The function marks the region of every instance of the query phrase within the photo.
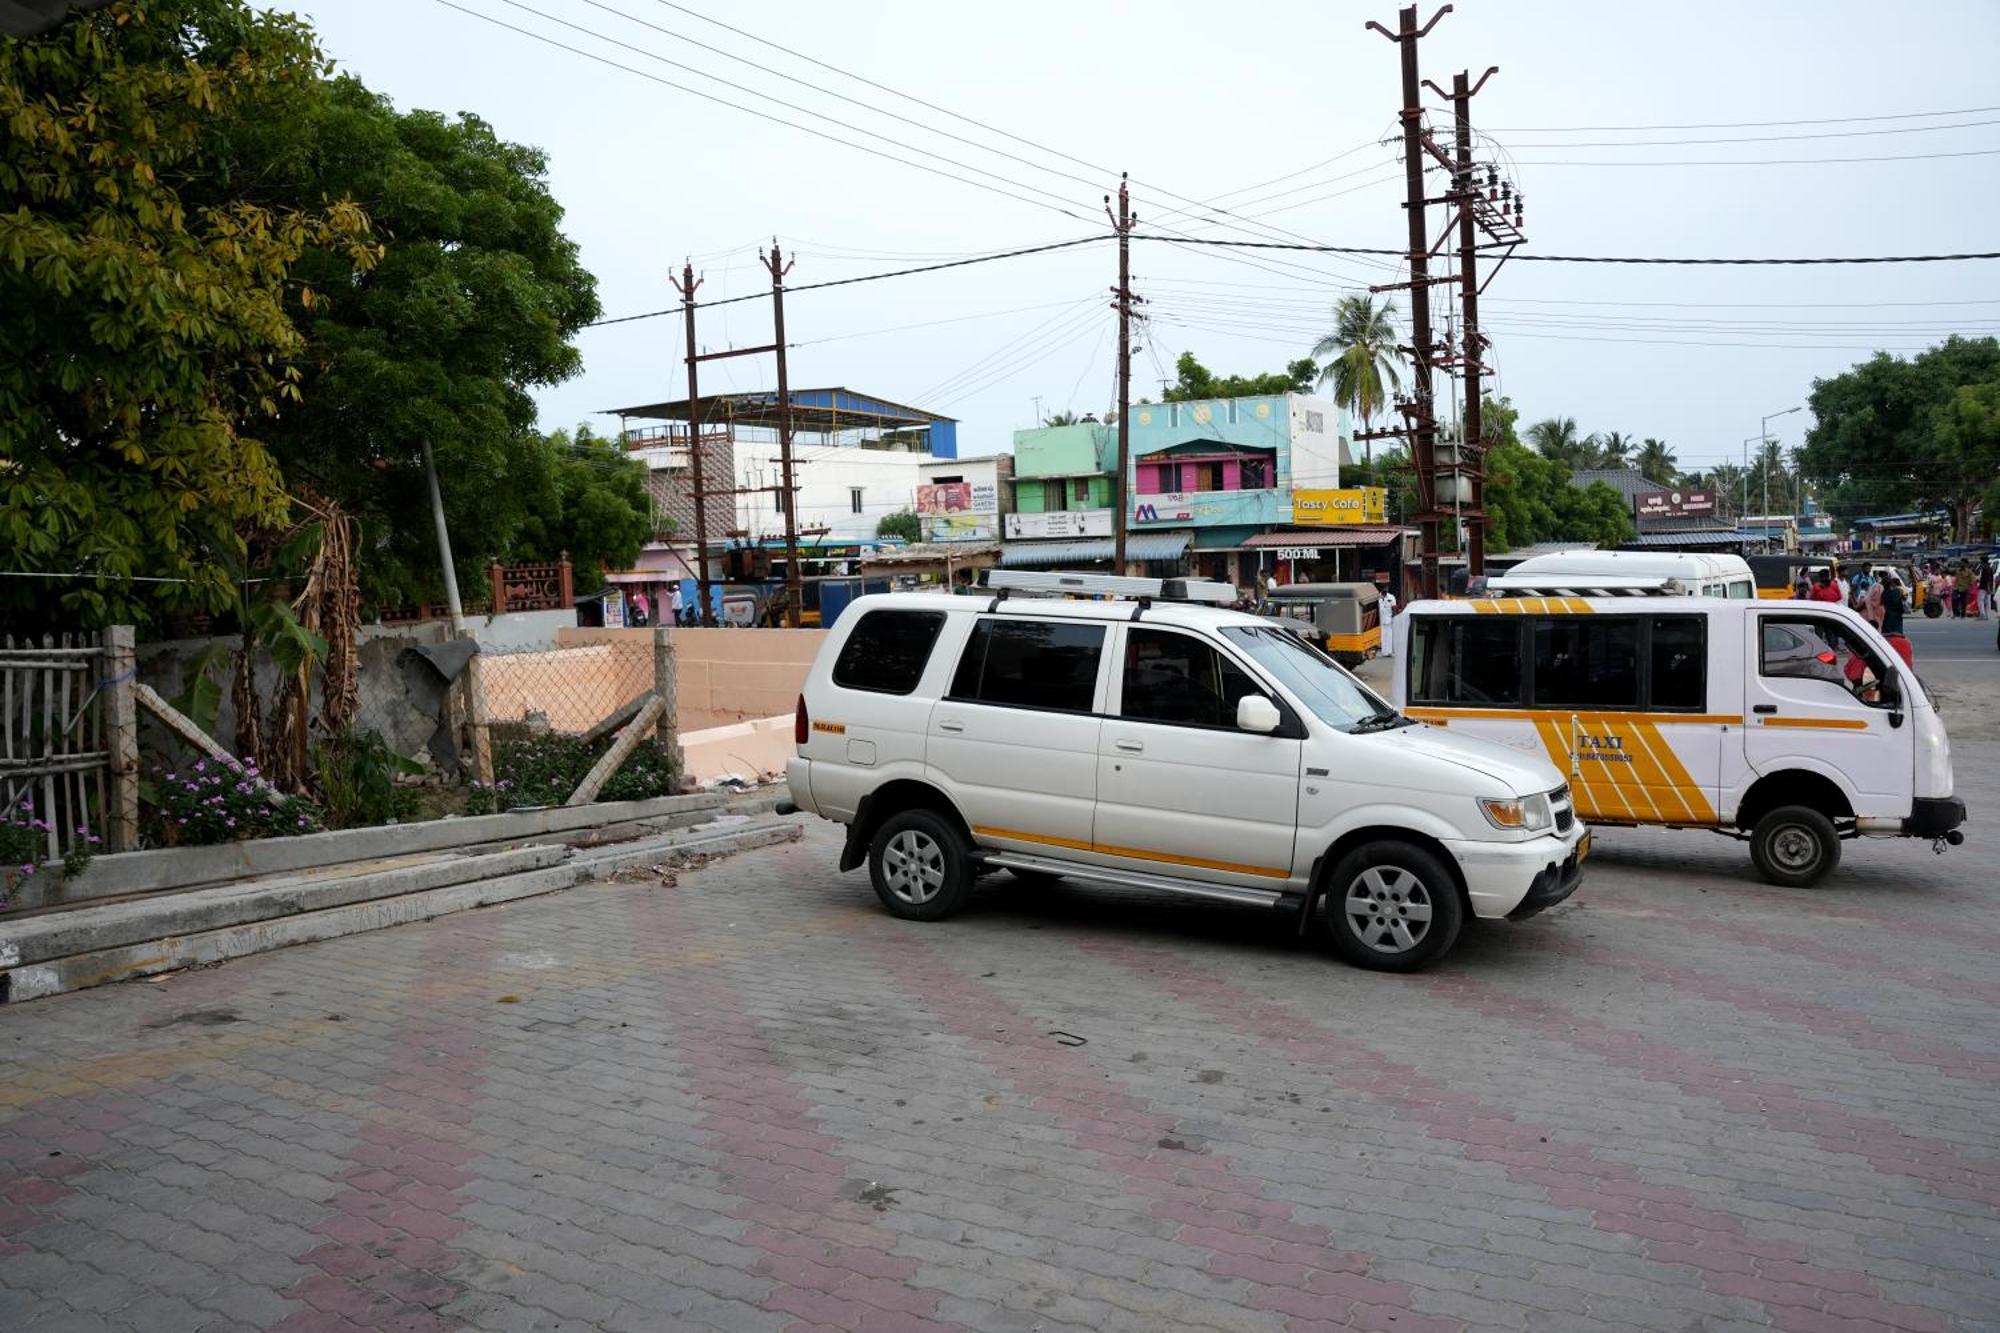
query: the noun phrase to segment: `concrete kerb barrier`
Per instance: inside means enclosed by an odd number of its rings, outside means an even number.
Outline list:
[[[548,868],[568,862],[575,853],[561,845],[534,845],[514,850],[476,855],[444,855],[413,865],[362,863],[337,876],[309,874],[134,898],[15,919],[0,918],[0,969],[256,922]]]
[[[96,857],[81,875],[60,885],[46,902],[68,904],[108,897],[187,888],[426,851],[442,851],[486,844],[519,843],[611,824],[631,823],[720,807],[730,799],[726,794],[705,793],[571,807],[558,807],[194,847],[138,851]],[[44,904],[23,900],[24,907]]]

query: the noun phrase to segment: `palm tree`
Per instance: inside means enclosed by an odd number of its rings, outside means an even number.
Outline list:
[[[1591,437],[1597,441],[1594,466],[1601,468],[1622,468],[1628,466],[1628,457],[1633,448],[1632,440],[1619,431],[1611,431],[1600,437]]]
[[[1072,411],[1062,411],[1050,415],[1041,423],[1047,427],[1073,425],[1078,423],[1079,419],[1076,413]]]
[[[1394,321],[1396,310],[1394,300],[1385,300],[1378,309],[1371,294],[1342,297],[1333,308],[1335,329],[1313,345],[1312,359],[1325,362],[1319,378],[1321,387],[1332,382],[1335,400],[1361,418],[1363,435],[1368,434],[1373,417],[1387,405],[1389,395],[1401,387],[1398,369],[1401,360]],[[1366,459],[1372,464],[1372,441],[1364,441]]]
[[[1595,436],[1580,436],[1575,418],[1557,417],[1535,422],[1526,432],[1528,441],[1545,457],[1560,462],[1574,470],[1596,466],[1598,443]]]
[[[1647,479],[1664,486],[1673,486],[1677,470],[1677,460],[1674,452],[1664,441],[1649,437],[1643,440],[1632,462]]]

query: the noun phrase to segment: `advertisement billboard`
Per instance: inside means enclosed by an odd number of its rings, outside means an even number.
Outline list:
[[[1136,496],[1133,520],[1140,523],[1165,522],[1188,522],[1194,519],[1194,499],[1192,493],[1158,493]]]
[[[1110,536],[1112,532],[1112,512],[1108,509],[1008,514],[1005,520],[1005,536],[1009,539],[1065,538]]]
[[[972,484],[957,482],[921,485],[916,488],[916,509],[919,514],[930,515],[969,512],[974,509]]]
[[[1635,512],[1639,518],[1658,517],[1710,516],[1716,513],[1717,497],[1714,491],[1661,491],[1640,494],[1635,497]]]
[[[1295,489],[1292,494],[1292,524],[1302,526],[1328,526],[1358,524],[1381,524],[1386,522],[1386,488],[1364,487],[1343,489]]]

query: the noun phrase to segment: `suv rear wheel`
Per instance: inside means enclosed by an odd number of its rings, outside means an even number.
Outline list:
[[[1452,873],[1431,853],[1410,843],[1377,840],[1349,851],[1334,867],[1321,900],[1321,919],[1335,948],[1350,963],[1377,970],[1412,971],[1435,961],[1451,948],[1463,923],[1463,908]]]
[[[960,909],[971,889],[974,873],[963,837],[950,821],[927,809],[913,809],[893,815],[879,827],[871,845],[869,864],[872,883],[883,904],[894,915],[913,920],[938,920]]]

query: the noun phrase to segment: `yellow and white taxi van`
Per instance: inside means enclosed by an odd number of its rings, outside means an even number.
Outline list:
[[[1776,884],[1812,885],[1837,865],[1844,837],[1908,836],[1957,845],[1966,807],[1955,795],[1946,731],[1923,684],[1867,620],[1839,604],[1694,597],[1534,597],[1414,602],[1397,620],[1392,702],[1408,717],[1549,759],[1568,777],[1577,814],[1595,826],[1642,825],[1709,829],[1746,839],[1759,872]]]

